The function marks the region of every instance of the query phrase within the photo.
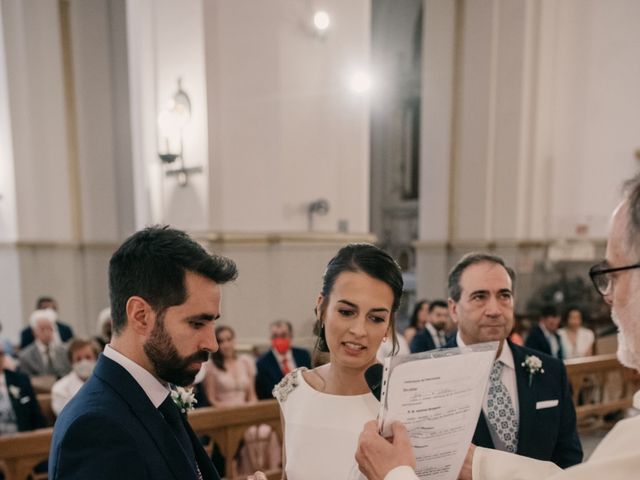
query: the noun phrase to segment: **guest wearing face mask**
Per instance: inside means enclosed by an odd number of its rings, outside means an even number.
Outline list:
[[[271,349],[261,356],[257,361],[256,388],[256,392],[258,399],[273,399],[272,391],[275,385],[288,373],[299,367],[304,367],[311,368],[311,358],[309,352],[305,349],[290,346],[293,334],[291,322],[283,320],[276,320],[270,325]]]
[[[81,339],[75,339],[70,342],[68,349],[69,360],[72,365],[72,371],[54,384],[51,391],[52,395],[52,408],[57,417],[64,407],[76,394],[92,374],[96,363],[98,354],[96,346],[92,341]]]

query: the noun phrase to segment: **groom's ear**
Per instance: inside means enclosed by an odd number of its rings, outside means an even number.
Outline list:
[[[147,335],[153,326],[154,311],[153,310],[146,300],[138,296],[132,296],[127,300],[126,309],[128,327],[140,335]]]

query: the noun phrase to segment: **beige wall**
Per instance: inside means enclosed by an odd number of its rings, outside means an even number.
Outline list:
[[[636,59],[640,37],[635,21],[640,13],[640,4],[632,0],[596,1],[564,0],[560,1],[496,0],[445,2],[426,0],[425,58],[427,62],[423,79],[423,118],[422,185],[420,238],[416,246],[418,253],[417,280],[419,296],[442,296],[448,270],[464,251],[486,249],[506,252],[515,265],[530,266],[532,261],[580,256],[581,260],[595,260],[606,233],[608,216],[618,200],[621,181],[638,170],[634,152],[638,147],[637,126],[640,122],[640,96],[635,93],[640,80],[640,67]],[[591,248],[555,248],[556,243],[576,240],[579,225],[586,225],[588,232],[580,238],[595,241]],[[431,129],[430,125],[442,118],[447,119],[453,111],[451,130],[442,125]],[[442,78],[453,77],[453,95],[450,84]]]

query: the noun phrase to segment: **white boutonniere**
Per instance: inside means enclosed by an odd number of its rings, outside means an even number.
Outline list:
[[[195,395],[192,388],[176,387],[176,389],[171,391],[171,396],[173,401],[177,405],[181,412],[186,415],[187,411],[194,409],[197,402]]]
[[[10,393],[16,400],[20,400],[21,396],[21,388],[15,385],[10,385],[9,384],[8,389]]]
[[[533,375],[539,372],[543,374],[544,370],[542,367],[542,362],[540,358],[534,355],[527,355],[521,365],[529,374],[529,386],[531,386],[532,382]]]

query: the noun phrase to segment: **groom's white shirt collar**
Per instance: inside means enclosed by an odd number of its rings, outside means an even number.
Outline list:
[[[108,344],[105,348],[103,355],[122,366],[134,379],[144,391],[151,401],[157,409],[170,392],[169,387],[161,382],[149,372],[141,366],[136,363],[116,350]]]

